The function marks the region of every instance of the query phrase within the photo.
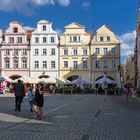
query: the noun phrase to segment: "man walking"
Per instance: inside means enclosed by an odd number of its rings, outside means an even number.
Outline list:
[[[21,111],[21,103],[23,98],[25,94],[25,87],[22,81],[20,80],[18,80],[18,82],[13,88],[13,89],[15,93],[15,111]]]

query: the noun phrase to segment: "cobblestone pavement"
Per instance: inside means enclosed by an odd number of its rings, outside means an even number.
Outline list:
[[[34,114],[29,112],[29,106],[28,101],[24,100],[22,104],[22,112],[14,112],[14,97],[10,96],[0,96],[0,140],[140,140],[140,101],[133,103],[127,103],[122,96],[88,95],[48,95],[44,97],[45,101],[44,110],[44,117],[43,121],[36,121]]]

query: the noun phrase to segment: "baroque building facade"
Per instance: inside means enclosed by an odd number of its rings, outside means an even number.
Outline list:
[[[94,86],[95,84],[95,82],[101,78],[103,77],[104,73],[106,73],[109,79],[114,80],[117,84],[118,87],[121,87],[120,70],[119,72],[120,62],[120,43],[118,39],[116,37],[113,31],[106,26],[104,25],[101,27],[97,30],[95,35],[91,42],[91,64],[92,69],[91,71],[91,75],[93,83]]]
[[[79,23],[74,22],[66,26],[65,27],[65,32],[61,35],[60,36],[60,47],[59,45],[60,53],[60,78],[66,79],[72,81],[78,78],[89,80],[91,76],[90,75],[90,45],[90,34],[85,31],[85,27],[84,26],[79,24]]]
[[[91,32],[87,32],[84,26],[78,23],[74,22],[66,26],[64,33],[59,36],[57,32],[52,29],[52,22],[45,20],[40,20],[37,24],[37,28],[31,31],[25,29],[21,23],[15,21],[10,23],[8,28],[5,32],[1,32],[2,47],[0,48],[1,52],[1,69],[2,67],[1,75],[8,78],[15,79],[21,77],[38,77],[42,76],[46,77],[60,77],[61,79],[73,81],[76,79],[80,79],[87,80],[92,82],[92,86],[95,86],[95,82],[99,79],[103,77],[104,73],[106,73],[108,77],[116,82],[118,87],[122,86],[121,85],[121,73],[119,68],[120,66],[120,42],[116,37],[113,31],[106,26],[105,25],[98,29],[93,37],[93,35]]]
[[[0,49],[1,51],[1,69],[2,67],[1,75],[5,77],[12,78],[10,79],[15,79],[17,78],[29,76],[29,61],[30,63],[29,56],[29,49],[30,51],[29,45],[28,34],[26,30],[24,29],[22,24],[16,21],[14,21],[9,24],[9,28],[4,32],[3,37],[2,45]]]
[[[42,75],[46,75],[46,77],[58,77],[58,57],[59,53],[58,46],[59,42],[57,32],[55,32],[52,28],[52,23],[46,20],[40,20],[37,24],[37,28],[32,33],[30,49],[31,48],[30,56],[31,60],[30,65],[30,76],[33,77],[39,77]]]
[[[133,55],[132,55],[128,56],[128,57],[126,61],[124,67],[125,67],[125,71],[124,76],[125,74],[124,79],[124,85],[127,81],[128,82],[132,84],[136,83],[135,82],[135,60]]]

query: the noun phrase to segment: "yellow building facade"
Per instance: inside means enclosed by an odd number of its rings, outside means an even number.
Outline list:
[[[126,61],[125,66],[125,80],[124,78],[125,82],[128,82],[134,84],[135,80],[135,73],[136,75],[135,70],[135,65],[134,56],[132,55],[130,55]]]
[[[117,84],[118,87],[121,87],[120,78],[120,73],[119,69],[120,65],[120,43],[118,39],[116,37],[112,30],[107,27],[107,26],[104,25],[97,30],[95,35],[91,42],[90,50],[91,54],[91,75],[93,83],[94,87],[95,86],[95,82],[99,79],[103,77],[104,73],[106,73],[109,79],[114,80]]]
[[[65,27],[65,32],[61,35],[60,36],[60,46],[59,51],[60,57],[59,61],[60,67],[59,66],[60,71],[59,72],[60,78],[67,79],[71,81],[75,80],[75,79],[79,78],[87,80],[90,80],[91,76],[91,72],[90,57],[90,41],[91,35],[85,31],[85,27],[79,24],[79,23],[74,22],[66,26]]]

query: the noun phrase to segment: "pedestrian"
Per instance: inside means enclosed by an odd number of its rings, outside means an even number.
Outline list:
[[[135,101],[137,96],[136,95],[136,89],[137,88],[133,87],[131,92],[132,102],[134,102]]]
[[[29,102],[30,108],[30,112],[33,112],[33,101],[34,97],[33,92],[31,86],[29,89],[28,87],[27,96]]]
[[[125,86],[125,97],[127,102],[130,100],[128,99],[129,97],[129,85],[127,83]]]
[[[43,112],[43,108],[44,100],[43,96],[44,92],[44,88],[42,83],[39,83],[39,85],[38,83],[35,91],[34,104],[34,111],[36,114],[36,119],[38,120],[42,120]]]
[[[15,111],[21,111],[21,104],[22,100],[25,95],[25,87],[22,81],[19,79],[17,84],[14,85],[13,90],[15,93]]]

